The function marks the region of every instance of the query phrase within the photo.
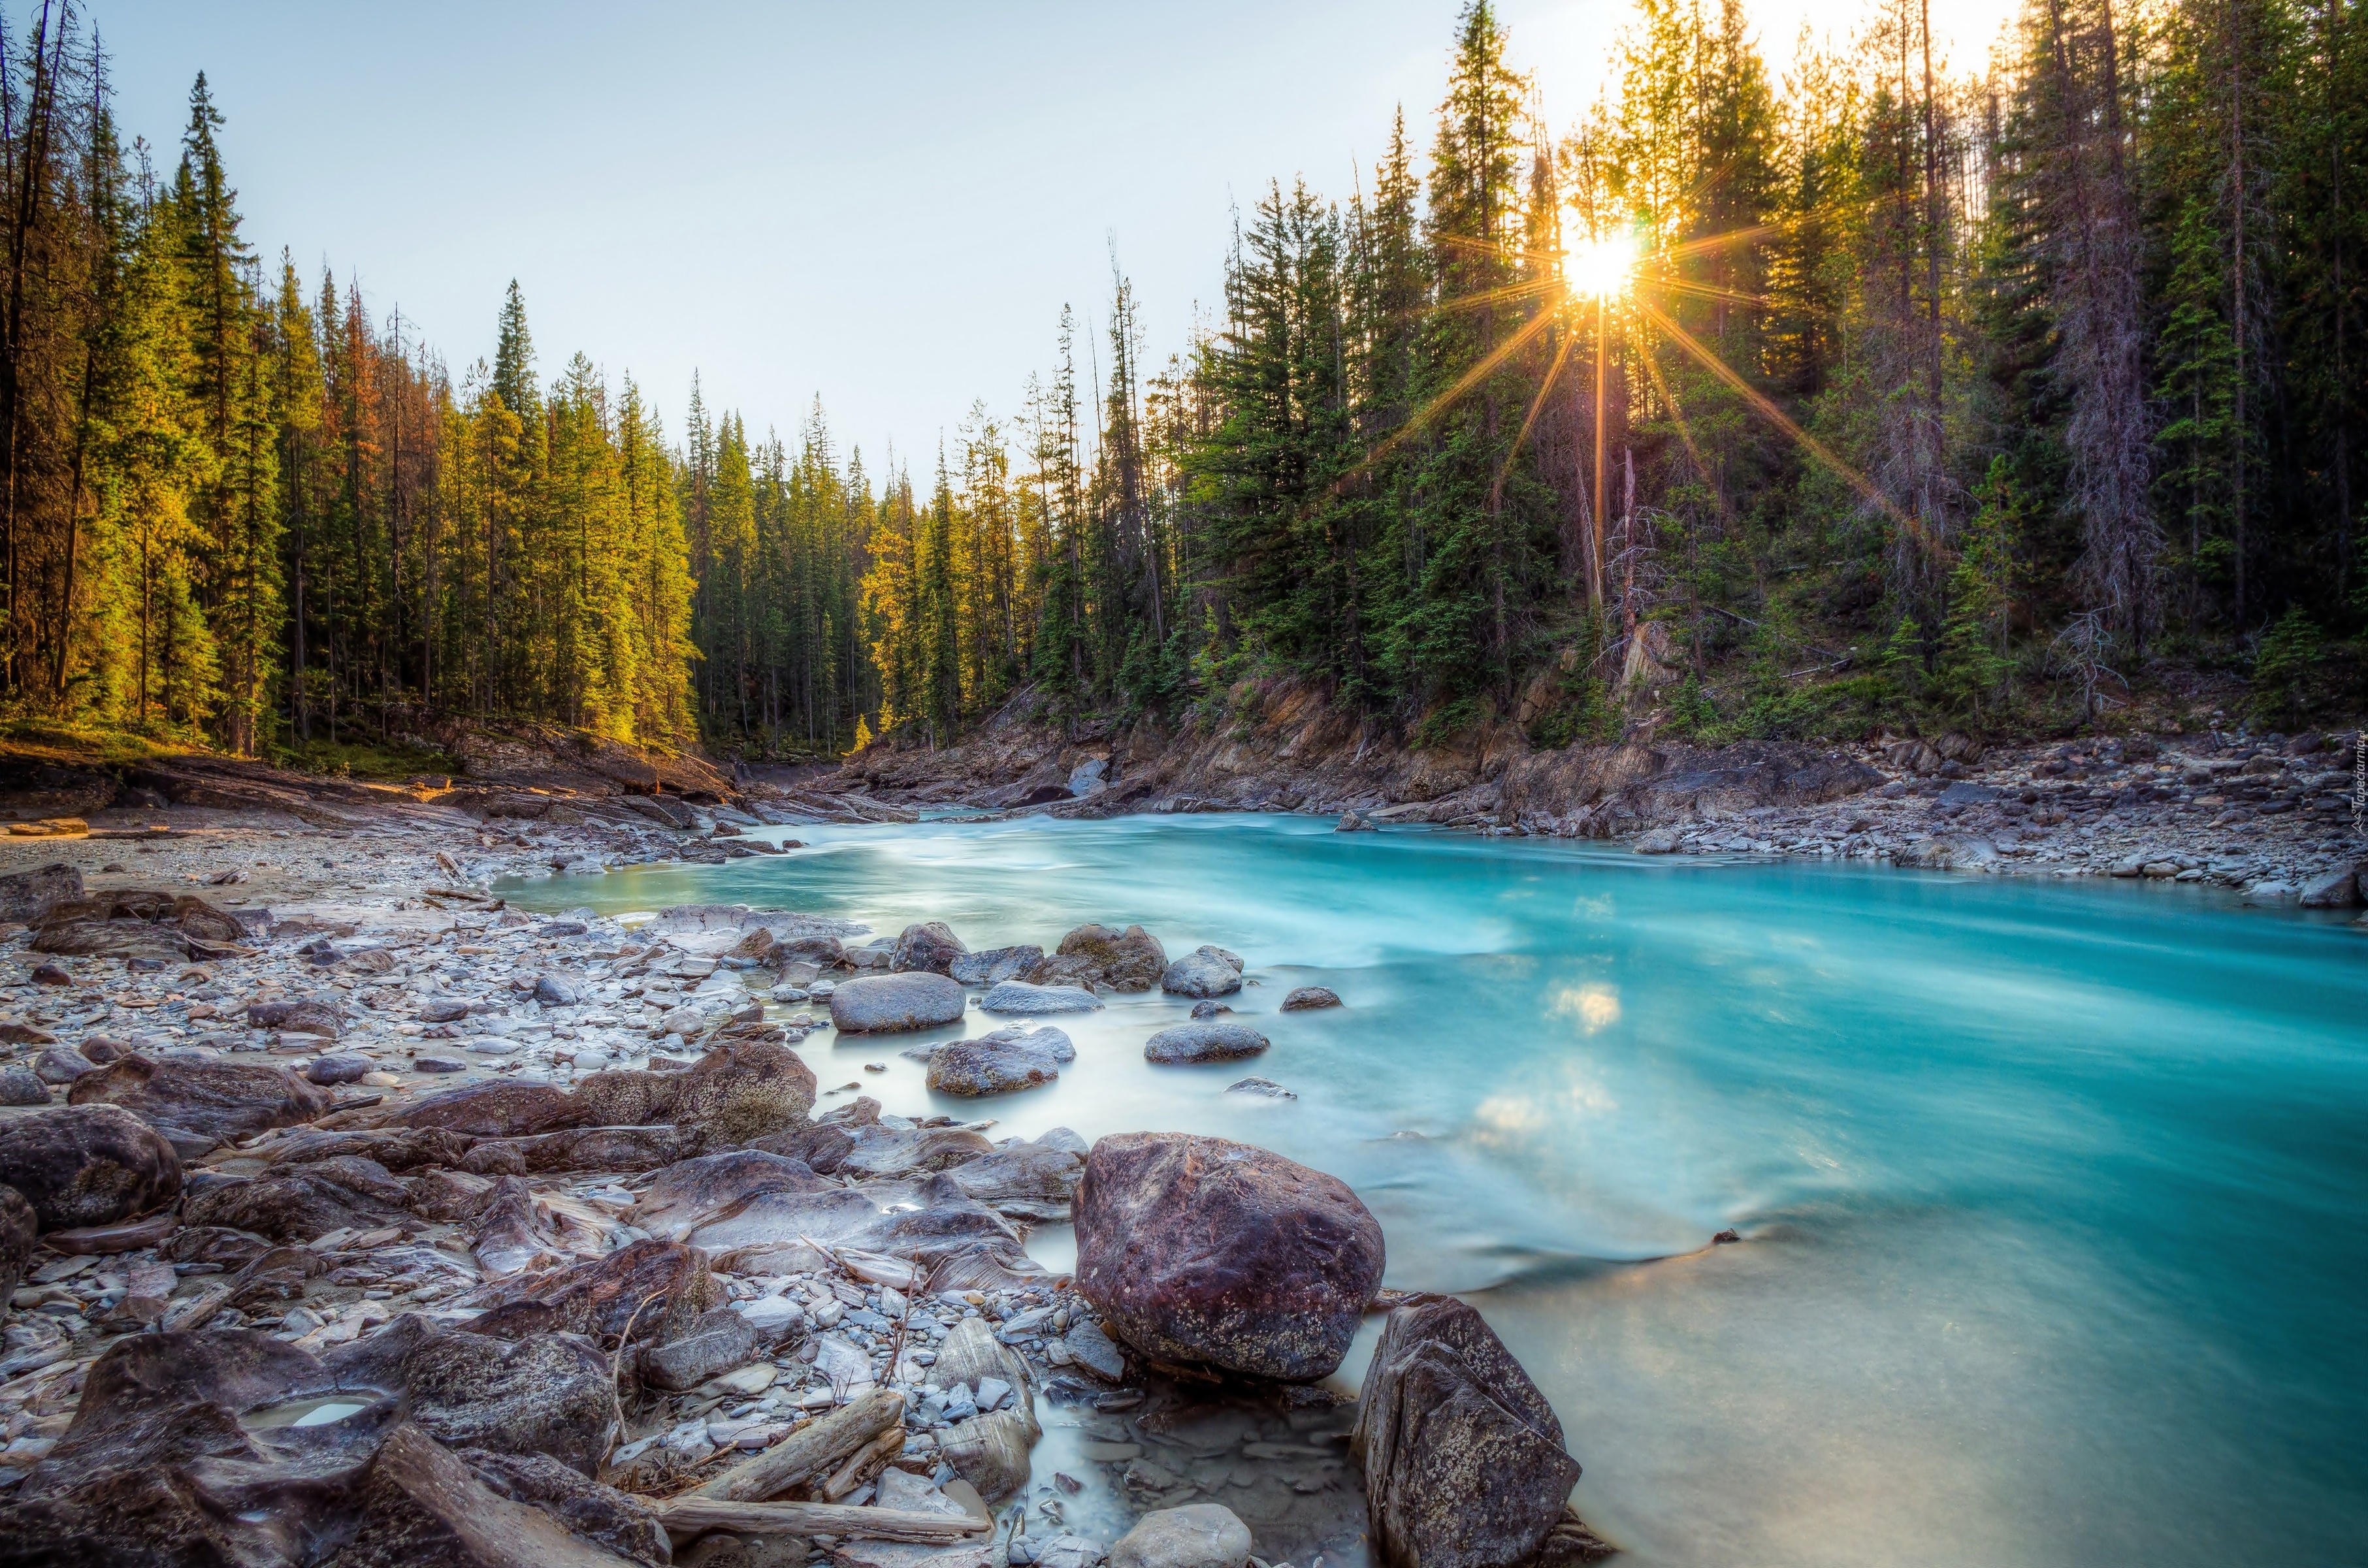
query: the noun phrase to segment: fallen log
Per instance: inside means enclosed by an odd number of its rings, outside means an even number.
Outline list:
[[[831,1471],[894,1426],[901,1426],[905,1402],[902,1393],[877,1388],[710,1480],[688,1495],[735,1503],[762,1501]]]
[[[765,1535],[817,1536],[928,1544],[951,1544],[994,1528],[991,1521],[971,1515],[957,1516],[825,1503],[725,1501],[693,1494],[652,1505],[670,1536],[685,1538],[719,1528]]]

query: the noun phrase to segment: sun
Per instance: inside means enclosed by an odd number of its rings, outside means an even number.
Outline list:
[[[1598,238],[1577,240],[1566,247],[1565,256],[1565,278],[1572,291],[1580,297],[1609,300],[1626,291],[1638,261],[1638,249],[1634,235],[1622,229]]]

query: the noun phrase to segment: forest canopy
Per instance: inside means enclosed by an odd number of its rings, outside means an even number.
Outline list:
[[[1512,41],[1483,0],[1456,17],[1439,104],[1389,126],[1384,156],[1341,197],[1277,177],[1235,222],[1214,318],[1155,359],[1118,258],[1096,328],[1063,311],[1048,367],[1003,415],[980,403],[918,474],[838,449],[817,400],[787,439],[692,395],[679,433],[580,353],[547,377],[516,283],[499,304],[495,356],[455,373],[400,315],[373,316],[357,285],[256,254],[222,150],[222,110],[199,75],[169,155],[118,136],[103,49],[63,3],[8,18],[0,111],[0,698],[10,713],[279,753],[344,735],[407,736],[434,713],[555,721],[624,741],[763,756],[835,753],[888,729],[941,743],[1030,687],[1060,712],[1219,713],[1243,677],[1292,676],[1426,738],[1496,712],[1553,745],[1645,723],[1676,733],[1839,734],[1935,718],[1993,726],[2087,721],[2133,672],[2165,662],[2244,672],[2281,720],[2328,699],[2368,614],[2358,555],[2362,197],[2368,61],[2355,0],[2033,0],[1985,72],[1952,78],[1935,64],[1923,1],[1884,0],[1848,45],[1770,62],[1736,0],[1638,0],[1599,104],[1573,126],[1544,125]]]

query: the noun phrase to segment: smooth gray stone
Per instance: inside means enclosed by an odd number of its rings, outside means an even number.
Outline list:
[[[994,985],[981,1003],[985,1011],[997,1014],[1036,1016],[1093,1011],[1101,1008],[1104,1004],[1090,992],[1073,985],[1042,985],[1008,979]]]
[[[928,1028],[961,1021],[968,1003],[962,987],[949,977],[921,970],[903,973],[866,975],[840,983],[831,994],[830,1006],[834,1026],[843,1033],[899,1031]]]

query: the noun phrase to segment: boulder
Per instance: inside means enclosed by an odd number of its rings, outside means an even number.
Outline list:
[[[248,954],[254,949],[245,946],[245,930],[234,916],[196,896],[128,891],[89,898],[59,901],[36,923],[29,947],[43,953],[169,960],[181,958],[204,959]]]
[[[0,1106],[10,1107],[49,1106],[52,1100],[49,1085],[32,1069],[17,1063],[0,1067]]]
[[[1038,984],[1008,979],[992,985],[982,1001],[983,1009],[993,1014],[1037,1017],[1092,1011],[1104,1006],[1090,991],[1079,986]]]
[[[1395,1568],[1498,1568],[1532,1560],[1562,1519],[1581,1466],[1565,1452],[1561,1425],[1531,1379],[1472,1307],[1449,1296],[1417,1295],[1392,1310],[1364,1382],[1351,1443],[1366,1476],[1371,1537]]]
[[[287,1068],[219,1060],[153,1060],[133,1052],[76,1080],[68,1093],[71,1105],[113,1104],[123,1107],[152,1125],[186,1158],[199,1157],[220,1142],[270,1129],[308,1121],[326,1112],[334,1102],[328,1091],[306,1083]]]
[[[279,1243],[303,1243],[339,1229],[367,1230],[412,1222],[409,1188],[371,1160],[341,1154],[300,1165],[276,1167],[256,1177],[211,1182],[185,1199],[182,1216],[187,1223],[238,1229]]]
[[[1382,1278],[1385,1253],[1381,1228],[1356,1196],[1338,1180],[1264,1150],[1222,1139],[1181,1134],[1143,1133],[1105,1137],[1093,1145],[1075,1202],[1077,1288],[1116,1334],[1154,1360],[1196,1364],[1256,1376],[1304,1381],[1326,1376],[1338,1366]]]
[[[2356,868],[2345,867],[2305,880],[2302,885],[2298,899],[2299,906],[2306,908],[2351,908],[2361,902],[2360,878]]]
[[[1667,827],[1649,830],[1637,835],[1631,845],[1632,851],[1639,855],[1656,856],[1671,854],[1679,848],[1679,839],[1675,831]]]
[[[931,972],[951,977],[953,963],[970,951],[944,923],[934,921],[908,926],[896,939],[888,965],[892,972]]]
[[[321,998],[271,999],[249,1004],[245,1016],[250,1028],[335,1039],[342,1033],[344,1019],[342,1006],[335,1000]]]
[[[536,1001],[547,1006],[577,1006],[585,1001],[586,993],[582,982],[575,977],[554,972],[546,972],[536,979],[531,994]]]
[[[305,1068],[304,1076],[309,1083],[324,1086],[335,1086],[357,1082],[377,1067],[372,1058],[355,1052],[339,1052],[319,1056]]]
[[[57,903],[84,899],[85,890],[79,869],[60,862],[33,871],[0,876],[0,921],[31,924],[40,922]]]
[[[1161,989],[1167,994],[1200,999],[1229,994],[1240,991],[1242,983],[1242,963],[1237,956],[1211,946],[1204,946],[1168,965],[1162,976]]]
[[[712,1378],[746,1364],[758,1351],[758,1335],[746,1317],[725,1307],[706,1312],[685,1334],[665,1342],[644,1345],[640,1362],[642,1380],[655,1388],[677,1392],[691,1389]]]
[[[1064,1129],[1036,1141],[1009,1140],[995,1151],[948,1168],[943,1177],[970,1199],[1009,1218],[1040,1221],[1066,1218],[1084,1166],[1084,1155],[1055,1138]]]
[[[1229,1509],[1217,1504],[1192,1504],[1148,1512],[1109,1549],[1109,1568],[1246,1568],[1253,1545],[1250,1529]]]
[[[779,1043],[729,1040],[719,1042],[678,1078],[670,1118],[700,1150],[732,1148],[803,1124],[814,1102],[817,1084],[814,1074],[794,1051]]]
[[[44,1231],[111,1224],[166,1204],[181,1192],[182,1159],[167,1140],[131,1112],[109,1104],[51,1108],[0,1121],[0,1181],[25,1198]]]
[[[958,1096],[975,1096],[1030,1088],[1056,1080],[1061,1063],[1075,1058],[1075,1048],[1064,1032],[1053,1028],[1024,1029],[1014,1026],[984,1036],[939,1046],[929,1057],[927,1080],[929,1089]]]
[[[993,986],[1019,977],[1042,960],[1044,956],[1042,949],[1032,945],[1019,945],[962,954],[953,959],[946,972],[962,984]]]
[[[1285,1012],[1327,1009],[1341,1006],[1342,1003],[1338,994],[1325,986],[1307,986],[1294,989],[1286,995],[1280,1010]]]
[[[637,1341],[681,1335],[723,1297],[703,1252],[674,1242],[643,1238],[597,1259],[488,1283],[467,1301],[488,1309],[471,1324],[477,1332],[506,1336],[556,1332],[587,1335],[606,1343],[631,1336]]]
[[[421,1004],[416,1017],[424,1023],[434,1024],[455,1022],[467,1017],[472,1006],[466,1000],[459,998],[434,998]]]
[[[1270,1045],[1266,1036],[1247,1025],[1201,1020],[1172,1027],[1154,1034],[1144,1047],[1145,1060],[1157,1064],[1190,1064],[1237,1060],[1263,1052]]]
[[[96,1069],[98,1063],[76,1051],[70,1051],[59,1046],[51,1046],[42,1049],[31,1070],[45,1083],[52,1085],[70,1085],[84,1074]]]
[[[373,1337],[336,1351],[326,1362],[347,1386],[369,1382],[407,1393],[412,1420],[446,1445],[550,1457],[587,1477],[595,1476],[623,1423],[608,1357],[594,1340],[576,1333],[551,1332],[508,1340],[467,1328],[440,1331],[416,1313],[404,1313]]]
[[[1154,990],[1168,965],[1160,943],[1137,924],[1121,931],[1095,923],[1076,927],[1064,937],[1054,955],[1036,966],[1024,978],[1042,984],[1084,983],[1102,985],[1123,994]]]
[[[950,978],[928,971],[897,974],[868,975],[842,982],[830,997],[832,1022],[841,1033],[904,1031],[935,1027],[961,1021],[968,1004],[962,986]]]
[[[1343,813],[1336,826],[1335,832],[1347,833],[1378,831],[1373,824],[1358,812],[1351,810]]]
[[[510,1137],[584,1125],[586,1108],[566,1091],[551,1085],[489,1078],[430,1095],[411,1103],[390,1119],[394,1125],[416,1130],[439,1130],[478,1137]]]

